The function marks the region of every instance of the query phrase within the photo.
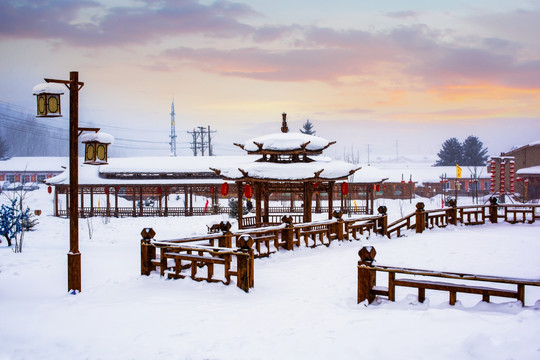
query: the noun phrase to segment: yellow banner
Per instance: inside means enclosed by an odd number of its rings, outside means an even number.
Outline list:
[[[458,179],[462,178],[461,177],[462,170],[460,166],[456,164],[456,174]]]

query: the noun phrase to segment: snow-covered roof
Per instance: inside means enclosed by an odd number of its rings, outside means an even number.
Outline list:
[[[258,157],[252,156],[246,156],[241,161],[227,165],[223,164],[219,166],[220,175],[227,179],[239,179],[247,177],[255,179],[261,179],[282,180],[286,181],[311,179],[318,178],[323,180],[338,179],[345,178],[352,174],[359,166],[341,161],[334,160],[328,157],[322,156],[311,156],[312,162],[284,163],[257,162]]]
[[[69,160],[67,157],[14,157],[6,160],[0,161],[0,172],[53,172],[64,171],[63,167],[68,166]]]
[[[362,169],[355,174],[355,181],[357,175],[361,177],[363,172],[369,173],[378,174],[384,178],[388,178],[387,182],[400,182],[403,180],[407,182],[412,179],[416,184],[439,182],[442,175],[446,175],[447,178],[451,179],[456,178],[456,166],[435,166],[431,163],[399,163],[387,163],[368,166],[362,165]],[[461,166],[462,170],[461,178],[464,180],[470,179],[473,174],[474,176],[475,167]],[[478,178],[489,180],[490,175],[486,167],[476,167],[476,172]]]
[[[516,173],[516,174],[521,175],[526,175],[524,174],[531,175],[540,175],[540,166],[534,166],[532,167],[525,168],[519,169]]]
[[[262,150],[288,151],[301,149],[304,144],[308,143],[305,149],[311,151],[320,151],[327,147],[331,142],[321,137],[295,132],[288,132],[286,133],[277,133],[261,136],[247,140],[244,146],[244,149],[251,152],[259,150],[259,146],[256,143],[262,144]]]
[[[38,95],[43,93],[56,94],[63,94],[66,89],[65,85],[57,83],[42,83],[33,87],[33,93],[34,95]]]
[[[86,133],[81,136],[81,141],[82,143],[91,142],[97,142],[107,144],[113,144],[114,142],[114,137],[111,135],[107,133],[99,131],[100,132],[90,132]]]

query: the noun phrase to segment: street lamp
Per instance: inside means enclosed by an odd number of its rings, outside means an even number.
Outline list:
[[[99,129],[91,128],[78,128],[78,92],[84,86],[84,82],[79,82],[78,77],[78,72],[72,71],[70,74],[70,80],[44,79],[46,83],[37,85],[33,88],[33,92],[37,97],[37,117],[57,117],[61,116],[60,105],[60,95],[63,94],[61,84],[65,85],[69,90],[70,97],[69,136],[69,167],[70,171],[69,182],[69,191],[70,247],[68,254],[68,291],[81,291],[81,254],[79,250],[78,215],[78,137],[82,131],[99,131]]]

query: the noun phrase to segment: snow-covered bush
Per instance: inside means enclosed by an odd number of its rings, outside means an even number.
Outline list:
[[[7,241],[8,247],[15,243],[14,252],[22,252],[23,237],[25,228],[30,222],[30,209],[22,210],[20,206],[17,206],[18,199],[11,199],[11,205],[2,204],[0,207],[0,233]]]
[[[238,219],[238,200],[235,198],[231,198],[230,200],[229,198],[228,205],[230,209],[229,214],[229,216],[232,218]],[[243,208],[243,213],[244,215],[248,213],[249,212],[246,207],[245,205]]]

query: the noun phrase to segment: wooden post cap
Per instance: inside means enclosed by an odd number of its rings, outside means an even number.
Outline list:
[[[282,220],[283,223],[289,224],[289,225],[293,223],[293,219],[292,216],[288,215],[290,216],[284,215],[281,220]]]
[[[143,238],[144,239],[152,239],[155,235],[155,231],[152,229],[154,228],[143,228],[142,232],[141,230],[141,235]]]
[[[448,201],[448,205],[451,207],[456,207],[457,205],[457,204],[455,199],[451,199]]]
[[[241,236],[237,239],[236,243],[239,248],[247,250],[247,249],[251,249],[254,243],[254,241],[251,237],[251,236],[246,234]]]
[[[379,206],[378,209],[379,214],[384,215],[386,215],[387,211],[387,207],[385,206]]]
[[[376,253],[376,251],[374,247],[370,246],[364,246],[358,253],[362,261],[373,261],[375,257]]]
[[[334,210],[333,213],[333,217],[338,218],[336,219],[341,219],[343,215],[343,212],[341,210],[339,211]]]
[[[498,201],[498,198],[496,197],[490,197],[489,200],[491,205],[497,205]]]
[[[230,222],[223,222],[223,220],[220,224],[220,230],[224,233],[228,232],[232,226]]]
[[[424,211],[425,205],[423,202],[418,202],[416,205],[417,212],[418,211]]]

